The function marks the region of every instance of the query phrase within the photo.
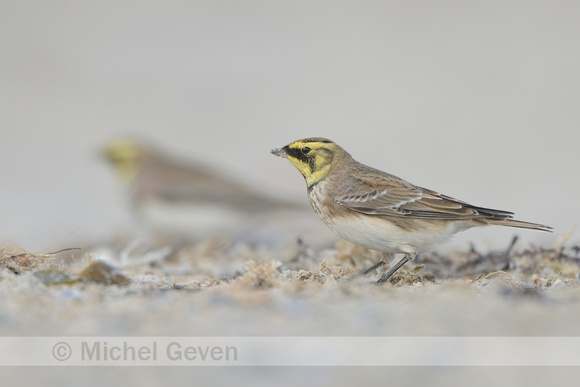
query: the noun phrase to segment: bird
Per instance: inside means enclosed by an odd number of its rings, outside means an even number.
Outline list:
[[[108,142],[103,149],[104,156],[112,165],[118,176],[129,185],[131,206],[139,221],[149,228],[166,236],[174,236],[191,240],[201,240],[217,236],[228,236],[248,242],[264,245],[287,245],[296,243],[296,235],[283,235],[296,232],[304,227],[309,230],[321,229],[313,214],[310,222],[294,214],[311,212],[307,205],[269,192],[243,180],[230,177],[226,172],[214,167],[211,162],[202,163],[182,159],[161,151],[150,142],[134,137],[119,137]],[[280,218],[291,221],[282,223]]]
[[[404,254],[403,258],[378,280],[379,284],[386,282],[398,269],[421,253],[432,251],[456,233],[478,226],[497,225],[551,232],[553,228],[541,224],[514,220],[512,212],[475,206],[465,202],[413,184],[396,176],[363,164],[355,160],[348,152],[331,140],[320,137],[312,137],[295,141],[287,145],[270,150],[273,155],[288,159],[304,177],[311,207],[327,226],[340,237],[354,244],[383,253],[383,258],[392,258],[394,254]],[[376,264],[352,277],[366,274],[386,263],[382,259]]]

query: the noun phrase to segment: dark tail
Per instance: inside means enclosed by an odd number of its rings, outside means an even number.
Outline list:
[[[520,228],[536,230],[548,232],[553,232],[553,228],[549,226],[544,225],[535,223],[521,221],[508,218],[502,219],[490,219],[486,222],[491,225],[497,225]]]

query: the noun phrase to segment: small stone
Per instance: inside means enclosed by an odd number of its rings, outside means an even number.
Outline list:
[[[34,272],[34,276],[38,278],[40,281],[46,285],[68,284],[72,284],[78,282],[78,278],[72,274],[60,268],[56,267],[46,267],[48,268],[41,269]]]
[[[117,268],[103,261],[94,261],[79,274],[79,280],[85,282],[94,282],[109,285],[127,286],[130,282],[130,278]]]

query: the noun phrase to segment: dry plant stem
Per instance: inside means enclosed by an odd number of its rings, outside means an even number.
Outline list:
[[[80,229],[80,227],[78,227],[78,228],[72,231],[62,238],[48,246],[32,254],[32,255],[36,255],[45,251],[61,242],[66,239],[71,235]]]
[[[515,277],[501,270],[500,270],[493,272],[489,273],[483,277],[481,276],[474,281],[472,282],[475,283],[484,280],[493,275],[500,274],[500,273],[503,274],[512,279],[515,279]]]
[[[82,249],[80,248],[65,248],[51,253],[47,253],[47,255],[55,255],[63,252],[70,251],[82,251]]]
[[[551,286],[561,274],[561,272],[560,272],[552,279],[548,280],[546,284],[547,286]]]
[[[377,281],[378,284],[386,282],[397,270],[410,260],[410,258],[406,256],[404,256],[401,260],[384,275]]]

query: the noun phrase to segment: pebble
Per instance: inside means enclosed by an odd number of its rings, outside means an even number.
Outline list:
[[[74,275],[60,268],[56,267],[47,267],[34,272],[34,276],[38,278],[40,281],[46,285],[67,284],[73,284],[77,282],[78,278]]]
[[[124,273],[114,266],[103,261],[94,261],[79,274],[79,280],[85,282],[93,282],[108,285],[113,285],[126,286],[131,282],[129,277],[124,274]]]

